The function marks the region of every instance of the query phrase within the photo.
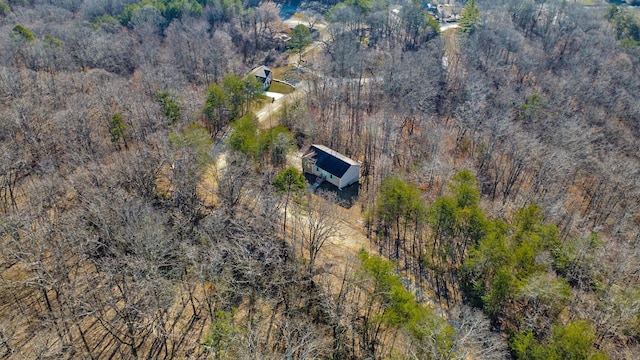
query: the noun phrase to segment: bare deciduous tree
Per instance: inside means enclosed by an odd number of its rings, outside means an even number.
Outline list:
[[[313,276],[315,269],[317,259],[321,251],[329,239],[340,235],[338,231],[340,219],[338,213],[337,196],[330,193],[321,193],[317,195],[309,193],[303,197],[294,216],[295,220],[294,228],[297,234],[296,238],[300,240],[301,254],[308,254],[309,258],[308,268],[308,273]]]

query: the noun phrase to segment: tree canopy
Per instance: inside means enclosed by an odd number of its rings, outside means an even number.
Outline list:
[[[296,169],[292,167],[288,167],[277,174],[274,178],[273,183],[276,188],[277,189],[282,192],[295,192],[304,189],[306,185],[306,181],[304,175]]]
[[[28,42],[32,42],[36,40],[36,38],[32,31],[24,26],[20,24],[13,26],[12,32],[24,40]]]
[[[461,13],[460,12],[459,31],[464,33],[471,34],[475,32],[482,24],[481,12],[477,4],[477,0],[469,0],[465,5]]]
[[[302,52],[306,46],[312,42],[310,30],[306,26],[302,24],[297,24],[292,30],[290,34],[290,39],[288,43],[288,47],[296,52],[302,57]]]
[[[254,102],[264,98],[264,90],[259,80],[254,76],[249,75],[243,78],[233,74],[225,75],[221,84],[212,84],[208,87],[205,101],[202,110],[204,117],[214,134],[223,129],[231,122],[245,116]]]

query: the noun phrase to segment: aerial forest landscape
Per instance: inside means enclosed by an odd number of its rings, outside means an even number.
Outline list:
[[[0,0],[0,359],[459,359],[640,359],[640,8],[636,0],[453,0],[430,3],[417,0]]]

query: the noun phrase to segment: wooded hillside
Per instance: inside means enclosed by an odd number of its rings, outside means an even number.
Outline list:
[[[436,21],[446,15],[415,1],[357,0],[298,3],[228,0],[0,0],[0,355],[7,358],[52,359],[69,358],[354,359],[631,359],[640,357],[640,33],[638,9],[621,5],[499,0],[470,1],[443,9],[460,17],[457,27]],[[323,144],[363,163],[358,197],[353,205],[342,203],[334,192],[310,193],[292,158],[311,144]],[[270,103],[257,79],[246,74],[258,65],[266,65],[297,88],[279,102],[274,122],[260,122],[253,113]],[[367,249],[331,248],[350,241],[345,227],[367,237]]]

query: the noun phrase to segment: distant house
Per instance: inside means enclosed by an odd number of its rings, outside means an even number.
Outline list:
[[[352,184],[358,182],[360,173],[361,164],[323,145],[312,145],[309,149],[302,157],[303,172],[314,175],[337,186],[340,189]]]
[[[262,84],[264,90],[268,89],[273,79],[273,72],[267,67],[263,65],[256,68],[251,71],[251,75],[252,74],[258,78]]]

